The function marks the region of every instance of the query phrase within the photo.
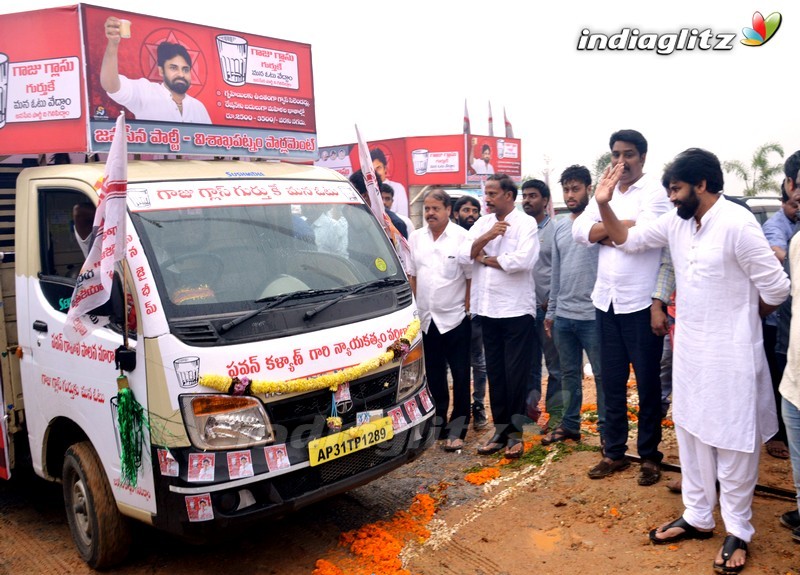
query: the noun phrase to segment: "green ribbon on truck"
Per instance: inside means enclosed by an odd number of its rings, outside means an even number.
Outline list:
[[[132,486],[137,487],[138,471],[142,465],[142,455],[144,439],[144,429],[148,426],[142,405],[137,402],[132,391],[128,386],[127,377],[121,374],[117,379],[119,392],[117,396],[117,411],[118,427],[120,438],[121,466],[121,483]]]

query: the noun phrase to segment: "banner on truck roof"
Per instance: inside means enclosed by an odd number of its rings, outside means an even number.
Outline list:
[[[85,96],[80,31],[77,6],[23,13],[0,15],[0,144],[0,155],[87,151],[88,146],[84,104]]]
[[[82,4],[76,6],[0,16],[0,103],[0,155],[63,152],[109,152],[113,131],[113,121],[123,109],[128,117],[128,153],[252,157],[313,161],[318,155],[310,45]]]

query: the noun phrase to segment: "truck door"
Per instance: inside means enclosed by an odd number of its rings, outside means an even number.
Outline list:
[[[81,228],[81,218],[93,218],[94,204],[83,191],[62,187],[41,187],[29,199],[29,228],[27,232],[27,277],[17,277],[18,294],[23,288],[27,296],[27,317],[19,317],[19,337],[23,352],[21,366],[29,437],[34,468],[42,474],[44,465],[42,445],[49,424],[59,417],[64,417],[77,424],[90,439],[111,477],[118,477],[119,458],[110,401],[117,393],[114,351],[122,342],[122,335],[107,328],[96,329],[80,343],[71,343],[64,338],[63,330],[75,282],[85,257],[75,233],[76,226]],[[60,476],[61,469],[45,469],[43,475]],[[115,475],[109,467],[109,462],[118,467]]]

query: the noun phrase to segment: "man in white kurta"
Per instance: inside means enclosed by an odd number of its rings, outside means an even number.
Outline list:
[[[677,208],[658,218],[654,223],[628,229],[618,221],[608,203],[618,170],[612,170],[599,186],[596,196],[609,236],[622,250],[633,252],[656,247],[670,247],[676,275],[678,319],[674,339],[673,374],[673,412],[682,470],[683,524],[670,523],[650,533],[655,544],[686,538],[707,538],[714,526],[713,509],[716,503],[715,481],[719,481],[721,514],[731,543],[726,557],[719,553],[714,564],[719,569],[742,569],[747,545],[753,535],[751,504],[757,479],[760,445],[777,431],[776,411],[763,345],[760,314],[781,304],[789,292],[789,280],[773,254],[756,220],[745,210],[721,197],[723,176],[717,157],[704,150],[690,149],[679,155],[665,170],[664,183],[669,185],[670,199]]]

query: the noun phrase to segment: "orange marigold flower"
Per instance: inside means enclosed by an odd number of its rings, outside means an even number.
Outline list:
[[[495,467],[489,467],[473,473],[468,474],[464,477],[466,481],[475,485],[482,485],[500,476],[500,471]]]

